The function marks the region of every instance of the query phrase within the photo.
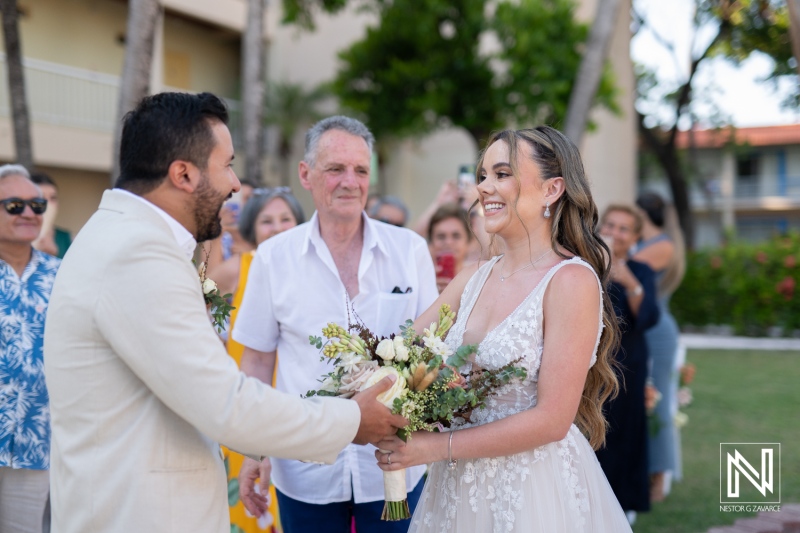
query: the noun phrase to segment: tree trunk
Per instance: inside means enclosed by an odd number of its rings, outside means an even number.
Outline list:
[[[687,249],[693,249],[694,243],[694,222],[689,199],[687,180],[684,172],[681,167],[679,157],[674,142],[663,142],[654,131],[646,127],[644,123],[644,117],[637,112],[639,130],[646,145],[656,157],[667,176],[671,191],[674,206],[676,210]]]
[[[242,43],[242,121],[245,157],[245,178],[256,183],[262,182],[263,132],[264,60],[264,29],[263,25],[264,13],[264,0],[248,0],[247,21]]]
[[[792,47],[792,51],[796,64],[796,68],[800,75],[800,0],[787,0],[787,4],[790,17],[790,34]]]
[[[2,19],[10,100],[16,152],[16,161],[30,170],[33,170],[33,156],[28,109],[25,90],[25,82],[22,61],[22,54],[18,23],[18,10],[16,0],[0,0],[0,8],[2,12]]]
[[[122,121],[126,113],[134,109],[141,99],[148,95],[150,88],[151,68],[154,48],[155,34],[158,18],[161,14],[161,8],[158,0],[129,0],[129,7],[125,40],[125,51],[122,76],[120,82],[119,98],[117,120],[114,137],[114,155],[112,166],[111,181],[113,186],[119,173],[119,162],[120,144],[122,129]]]
[[[602,75],[619,10],[620,0],[598,0],[596,15],[585,47],[585,51],[572,89],[563,131],[575,144],[579,145],[589,119],[589,115]]]

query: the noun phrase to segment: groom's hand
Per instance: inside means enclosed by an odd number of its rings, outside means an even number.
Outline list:
[[[255,517],[260,517],[267,511],[269,503],[267,498],[269,489],[271,469],[271,464],[268,457],[264,458],[262,463],[246,457],[242,466],[238,477],[239,483],[239,491],[240,497],[246,509]],[[255,481],[260,478],[260,484],[259,482],[260,493],[255,491]]]
[[[353,399],[358,404],[361,411],[361,417],[359,429],[352,443],[359,444],[375,443],[396,433],[398,429],[406,426],[409,422],[399,415],[392,414],[390,410],[376,399],[378,395],[388,390],[397,379],[392,376],[388,376],[373,386],[355,395]]]

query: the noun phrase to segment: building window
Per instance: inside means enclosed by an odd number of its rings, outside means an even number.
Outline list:
[[[753,197],[759,195],[759,175],[761,159],[761,155],[755,152],[751,152],[737,157],[736,166],[736,197]]]

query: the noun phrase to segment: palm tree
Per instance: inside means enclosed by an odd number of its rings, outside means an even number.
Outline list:
[[[563,130],[565,134],[578,146],[588,123],[589,116],[602,75],[619,10],[621,0],[598,0],[596,14],[585,47],[585,51],[571,93]]]
[[[265,113],[264,120],[266,124],[277,126],[279,134],[278,156],[280,161],[280,179],[281,185],[289,185],[291,181],[290,159],[293,147],[293,141],[299,128],[319,120],[322,116],[318,109],[319,104],[329,96],[329,90],[324,84],[308,91],[300,85],[287,82],[269,83],[265,104]]]
[[[16,0],[0,0],[0,10],[2,14],[2,19],[7,68],[8,83],[11,106],[17,162],[29,169],[33,169],[33,156],[28,109],[25,91],[25,82],[22,61],[22,54],[18,23],[19,12]]]
[[[792,46],[792,52],[795,59],[796,67],[799,75],[800,73],[800,0],[787,0],[787,4],[790,17],[790,34]]]
[[[122,76],[120,82],[118,113],[118,118],[114,136],[114,156],[112,166],[111,181],[113,185],[119,172],[119,151],[123,117],[138,104],[138,102],[150,92],[151,69],[157,23],[162,13],[159,0],[129,0],[129,7],[125,43],[125,51]]]
[[[263,123],[262,125],[264,90],[264,0],[248,0],[246,27],[242,42],[242,125],[245,155],[245,178],[258,183],[262,181],[261,166],[263,152]]]

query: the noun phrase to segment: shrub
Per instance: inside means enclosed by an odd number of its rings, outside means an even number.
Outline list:
[[[800,286],[800,233],[791,233],[756,244],[737,242],[718,248],[698,251],[688,254],[686,274],[681,285],[672,298],[671,309],[680,326],[731,325],[737,334],[752,335],[764,335],[770,327],[780,327],[787,336],[800,328]]]

